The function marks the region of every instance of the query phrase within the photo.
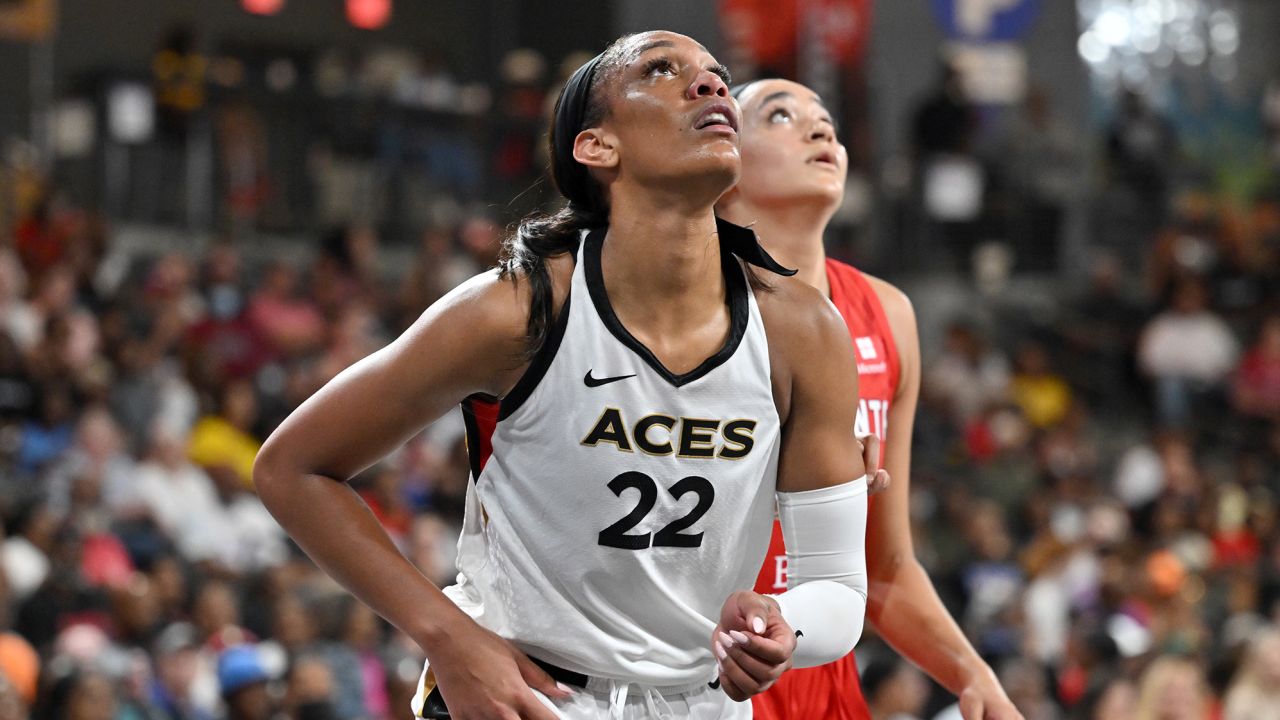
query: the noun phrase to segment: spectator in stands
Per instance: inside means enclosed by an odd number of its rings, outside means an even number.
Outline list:
[[[991,404],[1003,401],[1009,394],[1010,372],[1007,357],[997,349],[990,347],[977,329],[966,322],[956,321],[948,327],[943,351],[931,364],[931,369],[925,376],[925,389],[948,405],[954,418],[961,423],[978,414]]]
[[[256,496],[245,486],[239,475],[227,466],[216,466],[209,471],[216,492],[217,510],[210,515],[210,522],[204,526],[211,534],[206,543],[217,547],[216,559],[229,571],[240,575],[263,571],[283,564],[288,556],[285,533]]]
[[[256,641],[256,637],[240,625],[240,604],[234,586],[223,580],[209,580],[197,592],[193,605],[192,618],[195,628],[197,642],[212,656],[229,647]]]
[[[165,717],[175,720],[212,720],[217,709],[217,694],[216,677],[202,655],[195,629],[186,623],[177,623],[166,628],[157,639],[155,650],[157,676],[152,689],[152,701]]]
[[[55,216],[54,203],[50,189],[46,187],[25,217],[20,218],[13,231],[14,245],[26,271],[38,282],[42,280],[46,273],[63,261],[66,254],[66,232]]]
[[[285,358],[293,358],[320,347],[324,339],[326,329],[324,319],[315,305],[298,291],[297,275],[293,268],[284,262],[273,262],[265,271],[258,289],[249,302],[247,313],[248,319],[259,335],[265,339],[276,353]]]
[[[967,594],[966,627],[980,652],[999,656],[1017,652],[1020,642],[1010,614],[1024,585],[1023,573],[1011,558],[1014,546],[1002,508],[993,501],[975,501],[969,508],[968,523],[965,529],[970,559],[961,570],[963,583]]]
[[[50,555],[53,550],[57,528],[56,518],[39,499],[27,499],[11,518],[6,518],[5,527],[7,536],[1,550],[5,575],[6,600],[23,601],[41,586],[50,573]]]
[[[267,687],[271,677],[256,647],[249,644],[228,648],[218,656],[217,673],[221,695],[227,709],[227,720],[271,720],[275,713],[274,703]]]
[[[165,427],[158,425],[152,431],[150,448],[147,459],[137,466],[135,477],[136,490],[142,503],[162,532],[174,540],[184,557],[193,562],[217,557],[219,543],[226,543],[230,538],[220,538],[206,527],[221,511],[212,482],[206,473],[188,460],[184,441]]]
[[[1055,118],[1049,93],[1042,88],[1032,88],[1027,95],[1021,116],[1014,122],[1007,151],[1010,161],[1011,182],[1019,192],[1015,244],[1018,268],[1025,272],[1054,272],[1059,266],[1062,233],[1070,205],[1081,197],[1084,184],[1082,154],[1078,137],[1070,125]]]
[[[1140,330],[1147,317],[1142,305],[1126,286],[1124,272],[1120,260],[1112,254],[1100,254],[1089,267],[1089,286],[1083,294],[1065,303],[1067,313],[1058,328],[1068,345],[1067,360],[1060,364],[1075,389],[1083,391],[1095,409],[1125,410],[1136,398],[1129,376],[1132,372],[1133,356]]]
[[[460,258],[453,252],[451,232],[444,227],[432,226],[424,230],[419,240],[419,247],[412,265],[402,279],[399,292],[400,313],[395,330],[400,333],[421,315],[424,310],[458,284],[469,276],[473,268],[469,261]]]
[[[1262,720],[1280,717],[1280,629],[1272,625],[1255,636],[1249,644],[1244,660],[1225,696],[1223,720]]]
[[[34,720],[115,720],[118,698],[109,678],[98,672],[76,669],[49,682],[33,714]]]
[[[193,427],[188,447],[188,454],[193,462],[211,471],[217,467],[226,467],[232,470],[246,487],[252,487],[252,465],[261,444],[252,433],[257,417],[257,401],[252,384],[244,380],[236,380],[226,384],[221,394],[218,412],[204,417]]]
[[[1075,720],[1131,720],[1137,716],[1137,690],[1132,681],[1122,676],[1112,676],[1103,679],[1097,688],[1089,693],[1072,712],[1071,717]]]
[[[75,305],[75,292],[74,277],[69,267],[60,264],[51,268],[37,281],[35,293],[27,304],[16,307],[9,317],[9,328],[23,352],[29,353],[35,350],[44,338],[51,320],[69,311]]]
[[[0,248],[0,331],[4,331],[24,352],[35,345],[41,332],[41,322],[42,318],[36,309],[25,300],[26,283],[26,274],[14,252],[8,248]]]
[[[311,656],[303,656],[296,660],[290,668],[286,698],[290,720],[347,720],[339,715],[333,703],[333,678],[327,665],[321,659]]]
[[[119,426],[106,408],[95,406],[85,410],[78,419],[73,443],[61,456],[59,462],[49,469],[45,480],[50,506],[54,512],[66,516],[76,506],[103,510],[118,518],[136,517],[142,509],[134,481],[135,462],[127,452]]]
[[[1172,126],[1138,92],[1126,90],[1122,96],[1114,119],[1106,135],[1105,147],[1111,188],[1118,194],[1122,194],[1131,207],[1126,215],[1138,221],[1134,227],[1139,234],[1128,241],[1135,247],[1143,247],[1150,239],[1158,222],[1165,216],[1170,173],[1174,166],[1178,145]]]
[[[925,676],[910,663],[895,657],[890,659],[874,661],[861,671],[860,684],[873,718],[877,720],[918,720],[922,717],[927,696],[928,685]]]
[[[1280,314],[1272,314],[1264,320],[1255,343],[1245,354],[1236,370],[1233,384],[1232,403],[1235,410],[1243,415],[1266,420],[1280,420]]]
[[[1234,369],[1238,354],[1237,342],[1226,323],[1208,307],[1205,288],[1197,278],[1184,278],[1175,286],[1169,308],[1153,318],[1143,330],[1138,351],[1140,367],[1151,379],[1154,386],[1156,418],[1163,426],[1189,428],[1204,403],[1223,391],[1230,372]]]
[[[912,143],[917,156],[922,160],[938,154],[964,154],[971,150],[973,137],[978,125],[978,117],[964,90],[962,78],[956,66],[949,62],[942,62],[938,81],[931,95],[921,103],[914,113],[912,124]]]
[[[1002,686],[1006,688],[1010,698],[1026,720],[1059,720],[1063,715],[1049,695],[1046,676],[1033,661],[1015,656],[1002,664],[999,671],[999,675]]]
[[[184,356],[190,377],[197,388],[211,392],[227,381],[251,378],[269,358],[269,347],[242,311],[242,304],[238,293],[213,293],[207,315],[187,327],[183,340]]]
[[[1167,655],[1158,658],[1146,669],[1139,684],[1140,689],[1135,720],[1208,720],[1212,699],[1203,670],[1194,660],[1179,656]]]
[[[338,716],[344,718],[367,718],[369,714],[365,703],[367,695],[365,672],[366,668],[357,649],[345,641],[351,614],[350,606],[357,601],[348,596],[331,593],[312,602],[310,607],[321,618],[322,636],[305,650],[303,655],[321,660],[327,666],[332,682],[331,700]],[[377,679],[385,683],[385,675]]]
[[[8,334],[0,329],[0,426],[18,422],[32,415],[35,408],[36,394],[36,387],[26,372],[20,350]]]
[[[366,605],[349,597],[343,597],[341,605],[345,613],[340,641],[356,653],[360,669],[363,691],[360,706],[372,718],[379,720],[389,719],[399,714],[398,708],[391,706],[388,695],[388,673],[378,649],[383,637],[382,622]]]
[[[1071,389],[1063,378],[1050,369],[1049,355],[1043,346],[1036,343],[1027,343],[1019,351],[1015,361],[1015,372],[1011,382],[1011,392],[1014,402],[1021,407],[1024,414],[1035,428],[1044,429],[1055,425],[1065,418],[1072,403]]]
[[[5,632],[0,635],[0,680],[7,682],[8,688],[0,692],[0,718],[16,720],[27,717],[26,711],[36,700],[41,669],[39,656],[34,648],[17,633]]]

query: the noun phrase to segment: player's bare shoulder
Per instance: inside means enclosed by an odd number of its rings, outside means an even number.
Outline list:
[[[896,334],[903,328],[909,327],[914,333],[915,323],[915,315],[913,305],[908,295],[895,285],[881,278],[864,273],[863,275],[871,286],[882,306],[888,319]]]
[[[918,383],[921,364],[917,320],[913,305],[906,293],[891,283],[880,278],[863,274],[879,300],[889,324],[897,350],[901,369],[899,385],[900,392],[907,387],[908,383]]]
[[[767,276],[768,289],[755,294],[771,345],[781,341],[787,344],[802,343],[828,328],[843,329],[843,323],[834,305],[814,288],[796,277]]]
[[[770,360],[779,412],[785,417],[790,405],[790,389],[800,373],[848,372],[856,376],[856,367],[846,325],[834,305],[815,288],[794,277],[769,277],[769,290],[755,292],[768,339]]]
[[[431,362],[438,365],[452,355],[460,356],[472,381],[481,384],[479,391],[500,397],[518,380],[530,356],[528,338],[533,285],[523,273],[517,272],[503,274],[494,269],[470,278],[428,308],[389,349],[408,363]],[[546,266],[552,289],[552,312],[559,313],[568,294],[574,259],[566,254],[546,259]]]

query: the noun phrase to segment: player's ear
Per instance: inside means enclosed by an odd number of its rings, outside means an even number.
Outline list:
[[[617,166],[619,159],[617,148],[617,137],[602,128],[596,127],[583,130],[575,138],[573,148],[573,156],[576,161],[590,168],[611,169]]]

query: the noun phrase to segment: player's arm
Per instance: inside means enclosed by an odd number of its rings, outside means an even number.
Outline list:
[[[861,635],[865,613],[868,581],[864,548],[867,516],[867,492],[862,447],[854,433],[858,403],[858,374],[847,328],[833,305],[814,293],[821,300],[803,332],[789,343],[791,384],[789,414],[783,429],[777,488],[778,511],[788,555],[788,591],[777,596],[783,615],[799,636],[793,663],[799,668],[827,663],[846,655]]]
[[[266,507],[315,562],[365,603],[417,641],[430,658],[446,700],[465,718],[500,707],[530,718],[550,718],[524,683],[558,696],[554,683],[503,641],[471,621],[398,551],[373,515],[345,481],[386,455],[465,397],[478,392],[500,396],[514,384],[524,364],[522,356],[529,303],[528,283],[518,284],[489,273],[469,281],[432,306],[400,338],[341,373],[293,412],[266,441],[254,466],[254,482]]]
[[[888,489],[876,497],[874,511],[868,517],[867,561],[870,580],[867,619],[879,634],[895,649],[960,698],[964,718],[1020,718],[1000,686],[993,671],[978,655],[941,601],[927,573],[915,557],[909,511],[911,444],[921,380],[921,359],[915,313],[907,296],[885,281],[870,279],[888,318],[899,354],[900,368],[899,384],[888,417],[885,466],[893,480]]]
[[[847,330],[834,307],[811,288],[785,285],[768,301],[782,322],[769,323],[776,392],[784,419],[777,488],[778,508],[788,552],[789,590],[774,597],[741,592],[730,598],[722,612],[720,628],[731,628],[718,639],[722,682],[728,695],[737,699],[765,690],[789,666],[807,667],[830,662],[850,652],[861,633],[866,603],[867,579],[864,549],[867,497],[862,448],[854,434],[857,403],[857,372]]]

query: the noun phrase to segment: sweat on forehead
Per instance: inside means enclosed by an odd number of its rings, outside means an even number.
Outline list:
[[[650,31],[630,36],[625,44],[626,50],[624,57],[625,62],[633,62],[646,52],[656,48],[675,48],[679,41],[689,41],[700,50],[709,54],[705,46],[689,37],[668,31]]]

